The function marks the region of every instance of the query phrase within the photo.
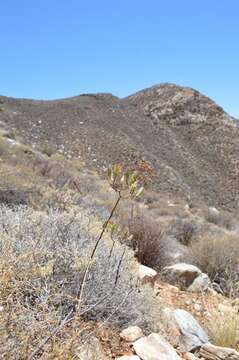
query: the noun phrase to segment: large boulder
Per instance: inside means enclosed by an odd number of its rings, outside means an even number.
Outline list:
[[[142,360],[180,360],[180,358],[177,354],[174,348],[160,335],[156,333],[153,333],[146,337],[143,337],[136,341],[133,345],[135,352]]]
[[[200,355],[207,360],[239,360],[239,352],[235,351],[234,349],[216,346],[209,343],[208,343],[204,345],[203,345],[200,350]]]
[[[209,341],[209,339],[207,335],[195,318],[188,312],[182,309],[176,309],[172,313],[174,321],[178,328],[180,332],[180,344],[184,349],[184,350],[189,352],[198,348]]]
[[[200,269],[197,267],[193,265],[185,263],[178,263],[173,265],[165,267],[162,271],[162,277],[170,283],[174,285],[180,285],[185,288],[188,288],[198,276],[202,273]]]
[[[143,332],[141,328],[137,326],[131,326],[121,331],[120,336],[123,339],[128,342],[133,342],[139,339],[139,338],[144,336]]]

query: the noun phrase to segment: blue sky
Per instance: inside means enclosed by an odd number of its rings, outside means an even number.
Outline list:
[[[62,98],[86,92],[110,92],[122,97],[141,89],[162,82],[170,82],[193,87],[211,97],[233,115],[239,118],[239,0],[117,0],[84,1],[78,0],[9,0],[1,2],[0,15],[0,31],[1,35],[0,50],[0,94],[11,96],[43,99]]]

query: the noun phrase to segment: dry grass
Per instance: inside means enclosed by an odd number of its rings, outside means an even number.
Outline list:
[[[210,234],[199,237],[192,242],[190,247],[195,264],[204,272],[208,274],[211,280],[219,285],[224,293],[231,296],[236,296],[239,292],[239,273],[238,269],[239,263],[239,240],[238,235],[226,233],[216,235]]]
[[[235,226],[235,220],[230,212],[218,212],[213,209],[215,208],[209,208],[205,215],[205,218],[207,222],[212,223],[219,226],[229,230],[233,229]]]
[[[231,310],[226,311],[224,314],[212,313],[211,316],[206,324],[207,330],[211,341],[214,345],[236,349],[238,352],[239,348],[239,314],[232,307]]]

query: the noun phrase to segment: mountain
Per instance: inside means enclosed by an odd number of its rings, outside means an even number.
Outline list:
[[[154,178],[149,186],[158,192],[189,199],[229,210],[238,208],[239,198],[238,164],[239,160],[239,123],[212,100],[193,89],[172,84],[161,84],[138,92],[126,98],[120,99],[110,94],[84,94],[71,98],[49,101],[43,101],[0,97],[0,125],[11,130],[26,143],[40,150],[47,149],[62,153],[68,158],[77,158],[86,163],[89,168],[95,168],[103,175],[108,165],[117,162],[149,169]]]

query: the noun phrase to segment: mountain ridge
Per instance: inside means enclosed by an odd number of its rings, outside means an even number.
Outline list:
[[[237,209],[239,201],[238,196],[239,190],[238,177],[239,125],[236,119],[225,112],[222,108],[209,98],[192,88],[179,86],[169,83],[165,83],[144,89],[122,99],[108,93],[84,94],[66,99],[50,100],[42,100],[19,99],[0,97],[0,120],[3,125],[15,132],[27,143],[36,148],[53,147],[54,151],[62,153],[68,158],[76,157],[81,159],[101,173],[112,163],[119,162],[132,166],[142,161],[148,164],[154,171],[155,175],[151,186],[156,191],[180,196],[190,199],[206,202],[207,204],[229,209]]]

